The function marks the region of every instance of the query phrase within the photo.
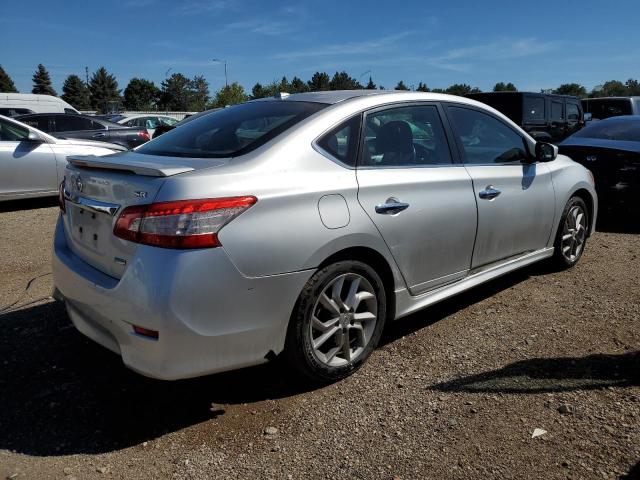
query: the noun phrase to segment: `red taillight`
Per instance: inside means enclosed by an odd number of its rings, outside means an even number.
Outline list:
[[[66,209],[64,196],[64,192],[66,177],[65,177],[59,186],[58,201],[60,210],[64,213],[66,213]]]
[[[137,135],[146,141],[148,141],[150,140],[150,136],[147,130],[146,129],[138,132]]]
[[[136,334],[149,338],[158,340],[159,336],[159,332],[142,327],[134,325],[133,324],[133,329]]]
[[[206,248],[217,247],[221,245],[218,239],[218,232],[225,225],[256,203],[257,199],[252,196],[242,196],[213,199],[189,200],[156,203],[147,205],[140,205],[128,207],[123,210],[117,220],[113,231],[116,236],[133,242],[167,248],[185,249],[190,248]]]

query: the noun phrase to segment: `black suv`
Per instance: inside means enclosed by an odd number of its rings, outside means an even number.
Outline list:
[[[491,93],[475,93],[466,95],[467,97],[484,103],[496,109],[508,117],[530,134],[534,139],[550,142],[558,142],[584,127],[584,120],[583,109],[580,101],[577,97],[561,95],[523,92],[493,92]]]

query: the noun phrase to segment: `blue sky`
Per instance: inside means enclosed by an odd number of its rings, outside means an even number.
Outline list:
[[[161,83],[168,69],[190,76],[204,74],[212,92],[224,85],[224,68],[210,59],[228,59],[229,81],[238,81],[249,90],[255,82],[268,83],[285,75],[290,79],[296,74],[306,81],[316,70],[333,72],[345,70],[365,83],[370,73],[376,83],[392,89],[401,78],[408,86],[423,81],[430,87],[445,87],[453,83],[466,83],[489,90],[496,81],[514,82],[521,91],[551,88],[566,82],[579,82],[589,89],[610,79],[640,78],[640,3],[636,0],[564,0],[527,2],[462,0],[443,2],[405,0],[400,2],[352,1],[290,2],[223,0],[85,0],[12,2],[0,0],[0,64],[12,77],[21,92],[31,91],[31,76],[39,62],[49,69],[58,93],[66,76],[74,72],[84,78],[85,65],[92,71],[102,65],[115,74],[123,90],[130,78],[137,76]]]

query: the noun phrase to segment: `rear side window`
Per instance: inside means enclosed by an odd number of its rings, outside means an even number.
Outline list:
[[[17,119],[21,122],[26,124],[32,127],[47,133],[51,131],[50,125],[50,121],[51,117],[49,116],[27,116],[25,117],[21,117]]]
[[[554,121],[562,121],[564,118],[563,111],[563,107],[562,103],[553,101],[551,101],[551,120]]]
[[[356,163],[360,128],[361,116],[359,115],[344,122],[326,134],[317,141],[317,145],[334,157],[350,167],[355,167]]]
[[[530,121],[545,121],[545,101],[544,97],[524,97],[524,116],[525,120]]]
[[[364,126],[364,142],[359,165],[363,167],[410,167],[434,165],[451,164],[451,156],[443,126],[437,108],[431,105],[394,108],[375,112],[366,115]]]
[[[72,115],[63,114],[65,115],[58,115],[54,117],[55,125],[55,131],[58,132],[77,131],[86,130],[90,130],[94,129],[94,123],[89,119]]]
[[[464,150],[466,164],[490,164],[495,163],[518,162],[525,160],[527,156],[523,137],[499,120],[487,114],[472,109],[457,107],[449,107],[448,111],[453,123],[456,134]]]
[[[274,100],[250,102],[223,109],[212,115],[205,115],[168,132],[139,148],[137,153],[154,155],[199,158],[216,158],[233,157],[245,154],[255,149],[284,132],[307,117],[326,107],[326,104],[309,102],[283,101]]]

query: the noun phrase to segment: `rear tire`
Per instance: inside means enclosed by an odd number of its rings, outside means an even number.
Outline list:
[[[297,301],[289,324],[285,345],[284,355],[290,365],[312,382],[329,383],[345,378],[357,370],[370,355],[379,342],[385,324],[387,300],[383,282],[375,271],[367,264],[357,261],[341,261],[319,269],[306,284]]]
[[[590,221],[586,204],[580,197],[574,196],[567,203],[563,212],[554,243],[554,253],[552,259],[555,266],[561,270],[571,268],[578,262],[582,255],[587,240]]]

